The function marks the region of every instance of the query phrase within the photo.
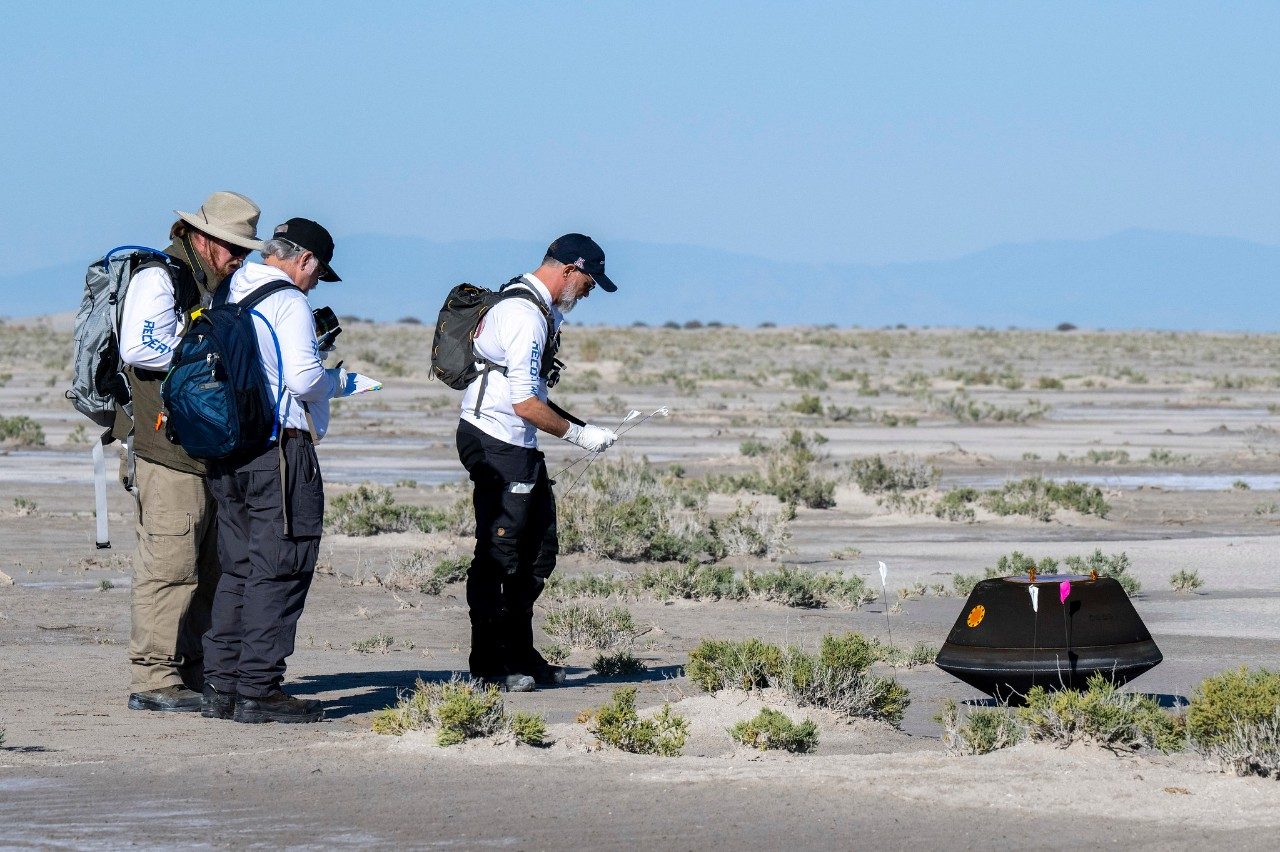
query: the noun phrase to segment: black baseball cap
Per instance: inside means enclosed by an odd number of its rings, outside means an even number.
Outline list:
[[[606,292],[616,292],[617,287],[605,273],[605,254],[598,244],[587,235],[572,233],[560,237],[551,243],[547,250],[546,255],[562,263],[575,266],[587,274]]]
[[[319,280],[327,282],[337,282],[342,281],[330,266],[335,246],[333,239],[328,230],[314,221],[296,216],[277,226],[274,230],[273,237],[285,240],[301,248],[312,252],[321,263],[322,273]]]

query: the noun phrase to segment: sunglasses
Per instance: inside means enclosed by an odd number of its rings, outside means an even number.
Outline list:
[[[212,240],[223,248],[234,258],[238,258],[242,259],[248,256],[253,250],[249,248],[234,244],[220,238],[211,237]]]

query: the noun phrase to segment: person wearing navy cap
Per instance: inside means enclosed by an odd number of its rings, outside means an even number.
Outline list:
[[[618,440],[614,431],[585,423],[549,401],[547,388],[555,383],[560,326],[565,316],[597,286],[609,293],[618,289],[605,272],[605,253],[591,237],[571,232],[551,242],[538,269],[511,280],[503,289],[523,288],[529,292],[497,302],[485,316],[474,338],[474,355],[499,368],[475,378],[464,393],[457,437],[458,454],[474,485],[477,542],[466,582],[472,637],[469,665],[472,676],[515,692],[564,681],[563,669],[550,665],[533,646],[532,609],[555,565],[559,547],[556,529],[556,506],[543,455],[538,449],[539,430],[599,453]]]
[[[218,548],[222,571],[213,602],[211,624],[203,639],[205,671],[201,715],[247,723],[320,721],[324,710],[318,701],[293,697],[282,689],[287,658],[293,653],[297,626],[313,576],[323,525],[323,480],[314,444],[326,435],[330,420],[329,400],[348,391],[349,374],[340,367],[324,368],[308,294],[321,282],[341,281],[331,266],[335,244],[328,230],[310,219],[293,218],[277,226],[262,248],[263,262],[245,264],[227,281],[227,302],[240,303],[266,291],[252,312],[259,353],[270,399],[278,401],[278,440],[249,457],[218,460],[209,464],[207,481],[218,506]]]

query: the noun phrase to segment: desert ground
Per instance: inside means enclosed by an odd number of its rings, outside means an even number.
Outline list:
[[[69,378],[70,331],[65,321],[9,321],[0,326],[0,414],[39,425],[10,429],[0,463],[0,846],[10,848],[434,846],[560,848],[925,848],[1204,847],[1275,848],[1280,788],[1273,778],[1239,777],[1203,754],[1030,741],[979,756],[949,753],[937,715],[948,698],[980,708],[986,697],[929,664],[877,663],[874,670],[911,691],[900,726],[800,705],[776,690],[705,692],[684,673],[692,649],[705,639],[749,639],[813,650],[825,634],[857,632],[904,649],[937,650],[964,607],[956,586],[1016,550],[1037,558],[1125,554],[1141,587],[1132,601],[1164,654],[1164,663],[1126,686],[1177,714],[1203,679],[1241,665],[1274,667],[1280,648],[1280,582],[1274,572],[1280,523],[1279,336],[1133,332],[808,328],[565,328],[565,376],[551,397],[592,422],[615,426],[632,410],[671,412],[643,420],[603,457],[557,476],[562,520],[599,511],[600,472],[647,465],[660,488],[688,496],[666,519],[684,533],[736,514],[739,534],[719,553],[655,564],[642,541],[604,542],[590,529],[562,559],[556,577],[627,579],[694,561],[756,575],[788,568],[867,586],[862,600],[800,601],[754,591],[737,599],[690,598],[661,587],[592,598],[584,585],[562,585],[544,594],[536,624],[572,605],[626,608],[636,628],[619,643],[645,666],[639,673],[604,678],[593,669],[596,652],[541,629],[539,640],[570,666],[565,685],[504,697],[507,710],[543,714],[550,744],[540,748],[495,735],[444,748],[429,731],[375,734],[372,719],[407,689],[465,671],[468,627],[462,584],[450,578],[430,587],[431,566],[468,554],[465,518],[446,520],[468,493],[452,444],[460,394],[428,378],[431,326],[346,321],[337,357],[386,383],[381,391],[335,402],[331,432],[319,447],[332,519],[285,686],[328,705],[318,725],[252,725],[127,710],[129,591],[134,540],[132,496],[110,483],[111,549],[94,549],[89,425],[62,397]],[[578,717],[632,685],[643,715],[666,703],[689,722],[681,756],[638,755],[601,745]],[[1002,514],[978,498],[938,515],[944,496],[964,487],[986,492],[1031,476],[1099,487],[1106,516],[1051,505],[1040,515]],[[818,747],[809,754],[754,750],[734,742],[726,730],[768,706],[818,724]],[[393,532],[350,526],[339,501],[363,485],[385,502],[438,520]],[[797,475],[826,486],[829,499],[785,501],[761,486],[767,465],[799,440],[810,451]],[[859,483],[857,464],[876,456],[914,481],[876,491]],[[581,457],[572,445],[543,439],[552,473]],[[1194,572],[1203,586],[1173,590],[1175,572]],[[878,561],[888,564],[887,599],[879,593]]]

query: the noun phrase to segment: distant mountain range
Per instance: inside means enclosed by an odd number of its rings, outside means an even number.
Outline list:
[[[784,262],[687,245],[666,245],[620,240],[606,242],[608,269],[621,290],[613,295],[596,291],[571,317],[580,323],[621,325],[695,320],[752,326],[768,321],[783,325],[881,326],[890,324],[1046,328],[1067,321],[1084,328],[1132,328],[1272,331],[1280,329],[1280,248],[1236,239],[1130,229],[1101,239],[1003,245],[951,260],[877,265]],[[502,240],[443,243],[414,237],[365,234],[340,238],[334,263],[345,282],[321,286],[313,295],[313,304],[329,304],[339,313],[387,321],[412,316],[431,323],[447,288],[461,280],[495,286],[536,265],[545,244]],[[1,314],[13,317],[70,312],[79,301],[84,263],[73,263],[0,278]]]

